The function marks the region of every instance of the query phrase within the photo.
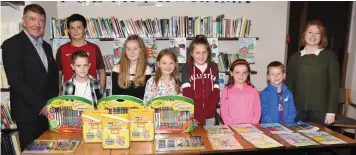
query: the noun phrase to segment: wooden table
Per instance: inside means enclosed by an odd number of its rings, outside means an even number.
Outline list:
[[[102,143],[89,144],[85,144],[82,139],[83,136],[82,133],[59,133],[47,131],[46,132],[42,134],[39,138],[40,139],[48,140],[51,139],[81,139],[81,141],[74,153],[68,153],[65,155],[110,155],[111,151],[112,150],[104,150],[102,146]],[[22,155],[34,155],[34,153],[22,153]],[[47,154],[50,155],[57,155],[59,154],[52,153]],[[38,154],[41,155],[45,155],[43,154]]]
[[[157,152],[155,148],[155,142],[153,141],[149,142],[131,142],[130,147],[129,149],[121,150],[112,150],[111,153],[113,155],[135,154],[178,154],[200,154],[200,151],[198,150],[177,151],[171,151]],[[173,134],[155,134],[155,138],[175,137],[191,137],[190,133],[177,133]]]
[[[264,134],[272,138],[284,146],[285,147],[280,147],[264,149],[257,148],[255,147],[241,136],[234,131],[234,136],[236,139],[244,149],[234,150],[214,150],[211,145],[208,139],[207,134],[204,128],[199,126],[195,128],[195,130],[190,134],[193,136],[202,136],[204,143],[206,147],[206,150],[201,150],[202,155],[203,154],[232,152],[237,153],[241,153],[252,152],[257,154],[261,152],[266,153],[288,154],[290,152],[313,152],[322,150],[325,151],[325,150],[330,151],[331,149],[342,148],[347,148],[351,149],[351,155],[356,154],[356,141],[348,137],[317,124],[308,121],[308,124],[319,127],[319,131],[324,131],[329,134],[338,138],[346,142],[348,144],[340,144],[326,145],[322,144],[311,146],[296,147],[290,144],[286,141],[281,138],[277,135],[265,130],[258,125],[256,127],[260,130],[264,132]],[[286,127],[293,131],[296,131],[289,127],[284,125]],[[308,137],[303,134],[301,135]]]
[[[104,150],[101,143],[91,144],[85,144],[82,140],[77,148],[74,153],[70,153],[69,155],[111,155],[138,154],[205,154],[228,153],[235,153],[233,154],[242,153],[258,153],[287,154],[291,152],[313,152],[323,150],[328,150],[336,148],[351,148],[351,155],[355,154],[356,148],[356,141],[350,138],[319,125],[309,122],[311,125],[319,127],[320,131],[324,131],[348,143],[346,144],[324,145],[322,144],[313,146],[297,147],[291,145],[276,135],[264,130],[260,126],[256,126],[268,136],[274,139],[285,146],[281,147],[264,149],[256,148],[250,143],[244,139],[234,131],[234,136],[244,149],[236,150],[214,150],[211,145],[208,139],[206,132],[204,128],[200,126],[196,127],[194,131],[190,133],[162,134],[156,134],[154,138],[163,137],[180,137],[201,136],[205,145],[206,149],[202,150],[182,151],[173,151],[157,152],[155,149],[155,141],[147,142],[131,142],[129,149],[122,149]],[[82,133],[58,133],[46,131],[39,139],[72,139],[77,138],[82,139]],[[35,155],[32,153],[30,154],[22,154],[25,155]],[[50,155],[56,155],[51,153]]]

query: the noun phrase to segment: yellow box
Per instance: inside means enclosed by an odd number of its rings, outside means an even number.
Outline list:
[[[106,114],[102,115],[102,133],[103,141],[102,139],[103,148],[106,149],[118,149],[129,148],[130,146],[130,141],[129,122],[128,115],[126,114]]]
[[[104,114],[108,114],[108,110],[86,110],[88,111],[83,111],[81,118],[82,118],[82,125],[83,141],[86,143],[95,143],[102,142],[102,135],[101,119],[101,115]]]
[[[131,141],[153,141],[154,139],[154,123],[153,110],[151,109],[131,109],[129,110],[130,130],[130,135]]]

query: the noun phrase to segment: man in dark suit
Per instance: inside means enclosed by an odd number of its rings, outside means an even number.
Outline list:
[[[21,150],[25,148],[45,131],[48,130],[48,124],[46,106],[48,100],[58,95],[58,78],[59,78],[57,65],[53,58],[52,49],[50,45],[42,39],[44,33],[46,22],[46,15],[44,10],[40,5],[35,4],[25,6],[22,20],[24,28],[24,31],[4,41],[2,47],[3,63],[10,87],[11,115],[16,122],[20,140]]]

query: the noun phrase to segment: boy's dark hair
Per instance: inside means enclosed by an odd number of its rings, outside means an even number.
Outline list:
[[[44,16],[45,18],[46,16],[46,15],[45,11],[42,6],[41,6],[37,4],[29,4],[31,5],[27,5],[24,9],[23,14],[24,15],[29,11],[31,11],[39,14]]]
[[[77,50],[79,51],[76,51],[73,53],[71,58],[72,64],[74,64],[76,59],[78,58],[76,57],[88,58],[89,60],[89,57],[87,53],[81,50]]]
[[[285,67],[281,62],[277,61],[274,61],[270,63],[267,67],[267,76],[269,73],[269,69],[272,67],[280,67],[282,70],[284,74],[285,72]]]
[[[208,62],[212,60],[212,51],[208,41],[206,37],[207,36],[205,36],[201,34],[202,35],[197,35],[192,41],[189,46],[187,55],[188,59],[187,61],[190,62],[194,62],[193,57],[192,58],[191,54],[193,51],[195,47],[195,45],[196,45],[200,44],[205,46],[208,52],[208,56],[207,61]]]
[[[87,23],[85,17],[79,14],[73,14],[67,18],[67,27],[69,30],[70,24],[71,23],[77,21],[81,22],[85,30],[87,27]]]

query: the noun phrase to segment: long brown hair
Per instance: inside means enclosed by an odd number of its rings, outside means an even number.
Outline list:
[[[192,56],[192,52],[193,52],[196,45],[204,45],[208,52],[208,56],[207,61],[208,62],[212,60],[212,52],[211,48],[207,39],[204,35],[197,35],[192,41],[189,46],[187,56],[188,57],[187,61],[193,63],[194,61],[193,57]]]
[[[158,86],[158,82],[162,75],[163,74],[161,70],[158,66],[158,62],[160,62],[161,58],[166,55],[170,57],[175,63],[175,68],[173,72],[171,73],[171,77],[174,79],[176,84],[175,87],[177,94],[179,94],[180,86],[181,85],[179,75],[178,62],[177,57],[174,52],[167,48],[168,49],[165,49],[161,50],[159,54],[158,54],[156,66],[155,73],[155,83],[157,88]]]
[[[235,60],[231,65],[230,68],[230,72],[228,81],[226,85],[226,86],[230,87],[234,85],[235,83],[235,82],[231,74],[232,71],[233,73],[233,71],[235,67],[235,66],[240,65],[245,65],[247,67],[248,71],[248,76],[246,80],[246,83],[251,86],[254,87],[251,83],[250,80],[250,71],[251,73],[250,67],[248,63],[245,59],[239,59]]]
[[[319,45],[319,48],[325,48],[328,44],[327,34],[325,26],[319,21],[317,20],[311,20],[313,21],[309,21],[302,35],[301,40],[302,45],[306,46],[305,36],[307,31],[309,27],[315,25],[319,29],[320,35],[320,41],[318,45]]]
[[[140,54],[136,67],[134,78],[134,83],[135,87],[137,87],[145,85],[146,75],[145,76],[147,65],[148,65],[147,58],[147,53],[145,45],[143,39],[141,38],[137,35],[130,35],[125,41],[123,47],[123,51],[119,64],[120,64],[119,69],[119,73],[121,74],[118,79],[118,83],[119,87],[126,89],[126,88],[130,87],[130,77],[129,73],[130,61],[127,56],[126,49],[127,43],[130,41],[137,41],[139,45],[140,49]]]

